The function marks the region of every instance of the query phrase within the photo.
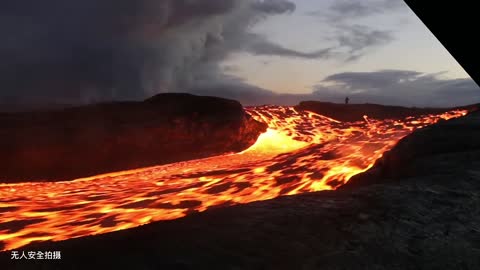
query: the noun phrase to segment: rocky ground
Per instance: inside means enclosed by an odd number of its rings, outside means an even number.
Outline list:
[[[266,130],[267,126],[254,120],[246,113],[239,102],[215,97],[204,97],[185,94],[161,94],[141,102],[119,102],[55,110],[20,113],[0,113],[0,182],[18,182],[28,180],[66,180],[103,173],[162,164],[216,155],[225,153],[242,151],[255,143],[259,135]]]
[[[272,200],[218,209],[191,215],[182,219],[151,224],[129,230],[54,243],[42,243],[29,245],[21,250],[61,250],[62,261],[11,261],[9,252],[1,253],[0,260],[3,269],[363,269],[480,269],[480,139],[480,113],[473,113],[464,118],[448,121],[414,133],[403,140],[367,173],[356,177],[340,190],[277,198]]]

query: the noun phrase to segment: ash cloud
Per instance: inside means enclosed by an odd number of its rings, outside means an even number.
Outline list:
[[[108,100],[122,100],[139,99],[161,92],[188,89],[198,81],[217,76],[222,76],[218,63],[233,52],[241,50],[259,54],[306,57],[313,56],[284,48],[257,35],[254,44],[248,40],[252,37],[249,31],[251,26],[269,16],[295,11],[295,4],[285,0],[140,0],[68,1],[48,0],[42,1],[20,0],[0,4],[0,34],[3,38],[0,48],[0,103],[30,102],[87,103]]]
[[[253,8],[257,9],[259,11],[271,14],[276,14],[295,11],[296,7],[297,6],[293,3],[289,1],[283,0],[265,0],[262,2],[257,2],[253,3]]]

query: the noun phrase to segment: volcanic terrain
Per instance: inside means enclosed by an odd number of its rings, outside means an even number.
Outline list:
[[[68,181],[7,184],[0,185],[0,237],[4,250],[60,250],[63,256],[61,261],[11,261],[9,251],[2,253],[1,262],[5,269],[32,269],[57,267],[61,269],[121,269],[125,268],[144,269],[445,269],[477,269],[480,265],[480,237],[478,207],[480,142],[480,115],[473,106],[463,108],[414,110],[410,116],[390,114],[386,117],[363,115],[359,121],[339,121],[335,114],[326,116],[302,108],[298,107],[267,106],[246,108],[244,119],[252,119],[261,130],[262,121],[268,127],[251,146],[237,152],[159,166],[122,171]],[[339,116],[351,105],[335,105]]]

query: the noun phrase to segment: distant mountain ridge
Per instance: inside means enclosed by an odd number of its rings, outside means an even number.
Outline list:
[[[397,106],[391,106],[376,104],[341,104],[316,101],[302,101],[299,105],[295,106],[296,109],[310,111],[335,119],[341,121],[362,121],[365,114],[370,118],[381,119],[398,119],[410,116],[415,116],[429,114],[438,114],[457,109],[464,109],[470,111],[474,111],[480,109],[480,104],[474,104],[465,106],[449,108],[418,108],[414,107],[412,108]]]

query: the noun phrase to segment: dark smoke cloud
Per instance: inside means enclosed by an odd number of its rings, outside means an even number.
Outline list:
[[[251,51],[256,54],[301,55],[301,53],[270,43],[259,36],[254,46],[248,42],[250,27],[267,16],[294,11],[296,6],[289,1],[279,0],[109,0],[98,1],[94,0],[74,1],[70,0],[18,0],[0,4],[0,34],[2,38],[0,45],[0,103],[33,102],[84,103],[115,99],[139,99],[160,92],[187,89],[206,76],[211,77],[220,71],[217,64],[235,50]],[[265,49],[265,43],[271,47]]]
[[[295,4],[289,1],[283,0],[265,0],[262,2],[257,2],[253,4],[253,7],[259,11],[271,14],[276,14],[295,11],[296,7]]]
[[[2,91],[0,97],[9,99],[46,100],[54,98],[68,102],[115,97],[134,98],[142,94],[132,89],[139,87],[142,79],[141,69],[146,60],[155,54],[149,46],[155,37],[163,35],[164,31],[178,26],[193,18],[199,19],[226,12],[233,8],[234,1],[214,0],[203,6],[199,1],[110,0],[100,1],[89,0],[83,1],[67,1],[49,0],[43,1],[21,0],[2,4],[0,15],[1,21],[0,32],[4,41],[0,45],[0,77]]]

